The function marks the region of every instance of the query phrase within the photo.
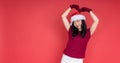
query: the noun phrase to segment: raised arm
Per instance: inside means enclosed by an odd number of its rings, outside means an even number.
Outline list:
[[[90,11],[89,13],[91,17],[93,20],[93,22],[90,28],[91,35],[93,35],[93,34],[97,27],[99,22],[99,20],[95,14],[94,15],[93,11]]]
[[[61,17],[62,17],[62,20],[65,26],[65,27],[67,30],[68,31],[70,27],[70,24],[67,18],[67,17],[71,10],[71,9],[75,8],[73,9],[79,10],[79,6],[76,4],[71,4],[67,10],[63,13]]]
[[[68,15],[71,10],[70,6],[62,15],[61,18],[62,16],[62,20],[65,27],[67,31],[69,30],[70,26],[70,25],[67,18]]]
[[[80,11],[82,12],[86,12],[87,11],[89,13],[93,20],[92,27],[91,25],[90,29],[91,34],[92,36],[97,27],[99,20],[95,14],[93,13],[92,9],[86,7],[82,7]]]

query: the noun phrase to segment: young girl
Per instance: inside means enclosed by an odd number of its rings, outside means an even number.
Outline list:
[[[92,9],[85,7],[79,8],[79,6],[75,4],[72,4],[62,15],[62,19],[66,29],[68,31],[69,37],[68,42],[65,49],[64,49],[61,61],[61,63],[83,63],[83,59],[85,58],[85,53],[87,44],[90,38],[93,34],[97,26],[99,21],[95,14],[93,13]],[[81,12],[88,12],[92,18],[93,20],[92,26],[91,27],[87,29],[86,22],[86,17],[84,15],[80,14],[80,11]],[[79,13],[76,13],[75,13],[71,16],[70,21],[71,23],[69,24],[67,17],[67,16],[71,10],[72,8],[73,10],[73,8],[77,10]]]

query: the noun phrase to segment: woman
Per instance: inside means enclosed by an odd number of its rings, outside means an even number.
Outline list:
[[[61,63],[83,63],[83,59],[85,58],[85,53],[87,44],[90,38],[93,34],[95,30],[97,27],[99,20],[93,12],[92,9],[85,7],[79,8],[79,6],[75,4],[72,4],[62,15],[62,19],[66,29],[67,30],[69,35],[69,39],[65,49],[64,49],[61,61]],[[86,17],[84,15],[80,14],[80,12],[88,12],[92,18],[93,20],[92,26],[91,27],[87,29],[86,21]],[[79,13],[78,13],[74,13],[71,17],[70,21],[71,21],[70,25],[67,18],[67,16],[69,13],[73,8],[77,10]]]

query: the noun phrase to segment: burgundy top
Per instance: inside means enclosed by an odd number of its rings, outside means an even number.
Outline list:
[[[85,37],[83,39],[80,35],[80,31],[77,36],[74,37],[74,39],[72,39],[72,29],[70,26],[68,33],[68,37],[69,35],[68,39],[69,37],[68,42],[65,49],[64,49],[63,53],[69,56],[76,58],[84,58],[85,56],[85,52],[87,44],[91,36],[90,33],[90,28],[87,29]]]

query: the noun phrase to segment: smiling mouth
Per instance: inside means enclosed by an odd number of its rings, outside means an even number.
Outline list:
[[[78,25],[77,27],[79,27]]]

